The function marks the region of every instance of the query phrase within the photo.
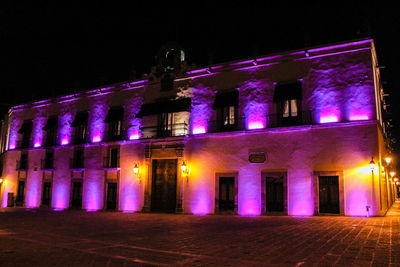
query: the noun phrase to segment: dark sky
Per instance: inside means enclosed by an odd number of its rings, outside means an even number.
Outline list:
[[[103,4],[90,1],[14,1],[0,2],[0,48],[1,107],[49,97],[94,87],[104,84],[125,81],[131,78],[134,71],[138,78],[154,64],[158,48],[170,41],[176,41],[185,49],[187,58],[190,64],[203,65],[317,45],[367,37],[371,37],[375,40],[380,64],[386,67],[382,72],[385,90],[392,95],[388,98],[394,123],[396,137],[400,135],[398,114],[400,109],[395,100],[399,99],[399,44],[395,41],[400,31],[400,19],[395,4],[382,4],[377,1],[346,1],[343,5],[336,1],[329,5],[321,1],[295,1],[303,3],[292,4],[294,1],[253,1],[231,1],[226,5],[203,1],[186,1],[187,5],[171,4],[159,4],[155,1],[124,1],[132,4],[115,4],[113,0]]]

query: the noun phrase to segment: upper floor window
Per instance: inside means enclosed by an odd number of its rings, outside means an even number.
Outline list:
[[[107,168],[119,168],[120,166],[119,156],[120,150],[119,152],[119,147],[109,147],[108,149],[107,156],[104,160],[104,167]]]
[[[221,93],[217,93],[215,97],[215,101],[214,102],[213,107],[216,111],[217,120],[214,127],[210,125],[211,131],[216,127],[215,131],[234,130],[238,127],[238,101],[239,103],[238,96],[238,90],[233,90],[235,91]]]
[[[292,83],[284,83],[276,85],[273,100],[276,104],[278,117],[278,121],[282,124],[291,124],[298,123],[301,116],[301,109],[302,103],[301,105],[302,95],[302,83],[297,81]]]
[[[18,130],[18,134],[20,134],[20,139],[18,145],[19,148],[26,148],[30,146],[31,139],[32,125],[32,121],[30,120],[25,120],[20,129]]]
[[[73,143],[77,144],[84,143],[86,142],[87,136],[88,115],[88,114],[87,110],[83,112],[78,112],[76,115],[74,120],[71,125],[74,128]]]
[[[50,117],[47,121],[46,125],[43,128],[44,131],[46,131],[45,145],[48,146],[53,146],[57,144],[57,137],[58,121],[58,117]]]
[[[50,149],[46,150],[44,161],[43,159],[41,162],[41,169],[45,169],[43,170],[50,169],[54,169],[54,151],[51,149]]]
[[[123,136],[123,127],[122,123],[123,121],[124,109],[121,107],[111,107],[106,117],[104,122],[108,124],[107,127],[107,131],[106,140],[120,140]]]

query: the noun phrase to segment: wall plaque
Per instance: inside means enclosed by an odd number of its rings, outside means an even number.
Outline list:
[[[249,155],[249,162],[252,163],[264,163],[266,160],[266,156],[265,152],[250,152]]]

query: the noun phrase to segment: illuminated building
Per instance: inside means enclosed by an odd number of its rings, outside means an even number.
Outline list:
[[[228,213],[244,215],[278,214],[299,215],[337,214],[353,216],[370,216],[383,215],[394,200],[394,184],[386,172],[379,171],[386,165],[383,159],[387,156],[385,124],[382,118],[383,106],[383,94],[374,43],[369,39],[310,48],[198,68],[187,66],[183,51],[175,46],[166,46],[160,52],[158,64],[142,79],[12,107],[6,119],[2,137],[5,150],[3,154],[3,180],[1,194],[2,207],[17,205],[29,207],[47,206],[54,209],[80,208],[90,211],[102,210],[172,212],[199,214]],[[375,167],[370,167],[371,157]]]

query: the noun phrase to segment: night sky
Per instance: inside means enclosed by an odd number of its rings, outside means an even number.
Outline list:
[[[111,1],[106,4],[84,1],[0,1],[0,24],[1,108],[3,112],[13,105],[87,89],[106,84],[125,81],[149,72],[159,48],[170,41],[177,42],[184,48],[188,63],[199,66],[318,45],[368,37],[375,39],[379,63],[386,67],[381,70],[385,91],[391,95],[387,98],[394,126],[393,133],[397,140],[400,135],[400,105],[395,105],[400,96],[399,89],[400,57],[398,51],[399,44],[395,40],[400,32],[400,20],[397,7],[393,1],[383,4],[378,1],[347,1],[342,5],[336,1],[329,5],[321,1],[305,1],[294,5],[292,1],[281,1],[277,4],[270,1],[231,1],[226,5],[203,1],[186,1],[187,5],[182,5],[167,3],[131,1],[129,5],[116,4]],[[400,151],[400,140],[395,149]]]

